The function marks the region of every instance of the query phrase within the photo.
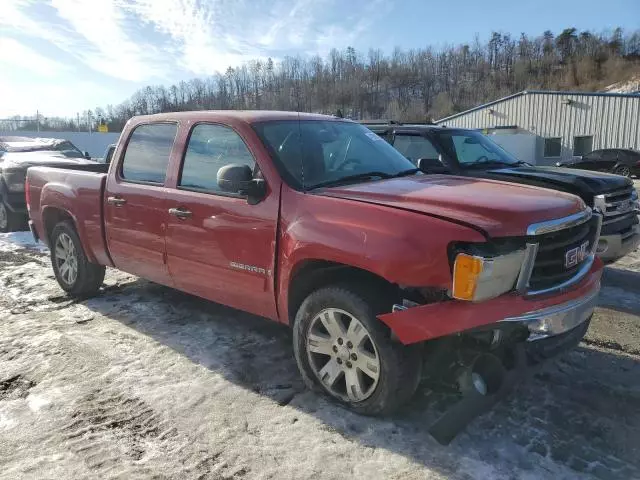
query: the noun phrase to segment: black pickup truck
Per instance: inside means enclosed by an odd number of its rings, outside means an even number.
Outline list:
[[[89,154],[81,151],[68,140],[45,138],[32,138],[16,136],[9,137],[0,137],[0,232],[8,232],[26,228],[28,217],[24,186],[27,170],[30,166],[42,166],[61,167],[91,170],[105,168],[90,159]]]
[[[452,174],[477,178],[492,179],[532,185],[571,193],[580,196],[591,208],[601,211],[604,217],[600,239],[597,248],[597,253],[604,261],[614,261],[636,249],[640,243],[640,227],[639,222],[640,204],[632,180],[623,176],[564,168],[534,166],[518,160],[480,132],[475,130],[442,127],[435,125],[404,125],[396,123],[376,123],[360,122],[388,142],[425,172],[430,173]]]

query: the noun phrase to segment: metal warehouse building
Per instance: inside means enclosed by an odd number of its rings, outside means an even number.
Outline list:
[[[640,150],[640,94],[568,92],[548,91],[524,91],[439,120],[437,124],[455,127],[481,129],[499,144],[522,160],[543,165],[553,164],[558,161],[604,148],[628,148]]]

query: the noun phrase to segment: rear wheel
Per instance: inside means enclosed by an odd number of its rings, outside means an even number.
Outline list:
[[[391,339],[390,331],[378,321],[373,308],[375,296],[353,290],[349,287],[327,287],[312,293],[302,304],[296,316],[294,327],[294,350],[298,367],[308,387],[324,393],[358,413],[373,415],[390,413],[409,399],[415,391],[420,380],[421,366],[419,351],[414,347],[407,347]]]
[[[82,245],[73,225],[69,221],[58,223],[54,228],[51,237],[51,259],[54,273],[59,284],[65,291],[74,296],[83,297],[94,295],[102,284],[105,273],[105,267],[89,262],[83,249]]]
[[[614,173],[622,176],[629,177],[631,176],[631,170],[629,166],[624,165],[620,165],[614,169]]]

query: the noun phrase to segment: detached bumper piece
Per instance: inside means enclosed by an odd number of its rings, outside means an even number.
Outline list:
[[[559,334],[513,345],[509,351],[511,367],[508,371],[499,357],[489,353],[479,354],[475,361],[467,366],[463,376],[469,379],[469,386],[464,390],[462,399],[446,411],[429,429],[429,433],[442,445],[447,445],[477,417],[489,411],[519,385],[534,375],[544,365],[544,361],[576,347],[587,332],[593,309],[586,306],[573,311],[589,312],[587,317],[571,329]],[[572,318],[582,318],[582,313]],[[555,327],[560,327],[560,323],[555,323]]]
[[[514,389],[517,384],[525,379],[527,375],[533,372],[527,368],[527,357],[523,344],[517,344],[513,352],[514,356],[514,368],[506,373],[501,379],[498,387],[495,392],[484,395],[473,389],[467,392],[461,401],[449,408],[429,429],[429,433],[442,445],[447,445],[477,417],[488,411]],[[490,372],[496,375],[497,372]]]

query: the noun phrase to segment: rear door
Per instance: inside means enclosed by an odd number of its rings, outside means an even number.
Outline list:
[[[576,165],[577,168],[588,170],[598,170],[600,167],[600,162],[602,158],[602,150],[593,151],[583,156],[581,160]]]
[[[601,159],[598,162],[598,170],[605,172],[609,172],[613,170],[617,164],[618,158],[618,150],[603,150]]]
[[[252,167],[255,176],[262,176],[253,153],[239,134],[228,126],[210,123],[199,123],[194,126],[189,134],[176,186],[168,195],[167,208],[174,212],[169,215],[167,231],[167,253],[169,269],[177,288],[217,302],[254,313],[276,318],[274,286],[274,270],[279,197],[279,189],[274,192],[269,186],[266,198],[254,205],[249,204],[246,197],[221,191],[217,183],[218,169],[229,164],[243,164]]]
[[[124,151],[119,156],[119,162],[115,174],[110,176],[106,186],[105,217],[107,243],[111,257],[116,267],[122,270],[165,285],[173,285],[166,262],[165,235],[168,214],[166,204],[166,174],[178,127],[176,123],[149,123],[136,126],[127,140]]]

